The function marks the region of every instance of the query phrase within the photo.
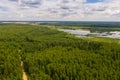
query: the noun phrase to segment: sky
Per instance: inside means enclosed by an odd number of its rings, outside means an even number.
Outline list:
[[[120,0],[0,0],[0,20],[8,21],[13,20],[21,20],[26,21],[24,20],[31,21],[36,21],[44,20],[42,21],[49,20],[62,20],[73,21],[71,20],[78,21],[120,21]]]

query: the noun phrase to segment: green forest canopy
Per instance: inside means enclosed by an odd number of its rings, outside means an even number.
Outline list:
[[[22,72],[20,58],[21,56],[24,63],[24,67],[26,72],[28,76],[28,80],[119,80],[120,78],[120,67],[119,69],[120,63],[120,45],[115,41],[117,40],[109,39],[102,39],[96,38],[98,39],[83,39],[77,38],[72,35],[68,34],[67,33],[58,31],[58,30],[46,27],[24,24],[0,24],[0,80],[22,80]],[[22,50],[19,54],[18,50]]]

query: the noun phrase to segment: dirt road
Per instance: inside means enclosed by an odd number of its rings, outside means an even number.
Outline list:
[[[24,71],[24,66],[23,61],[21,61],[21,65],[23,73],[23,80],[27,80],[27,76],[25,70]]]
[[[21,66],[23,74],[23,80],[28,80],[27,75],[24,68],[24,64],[22,60],[22,57],[20,55],[21,65]],[[18,50],[19,55],[21,51],[22,50]]]

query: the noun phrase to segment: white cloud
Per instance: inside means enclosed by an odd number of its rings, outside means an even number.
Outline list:
[[[95,3],[87,3],[87,1],[85,0],[1,0],[0,3],[0,20],[114,20],[112,21],[116,20],[120,21],[120,5],[119,7],[120,1],[118,0],[103,0],[99,2]]]

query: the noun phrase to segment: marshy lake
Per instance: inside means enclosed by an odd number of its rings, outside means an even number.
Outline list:
[[[93,32],[89,31],[91,30],[78,29],[74,30],[70,29],[59,29],[59,31],[67,32],[68,33],[73,34],[80,38],[88,38],[101,37],[113,38],[120,39],[120,31],[113,31],[99,32],[97,31]]]

